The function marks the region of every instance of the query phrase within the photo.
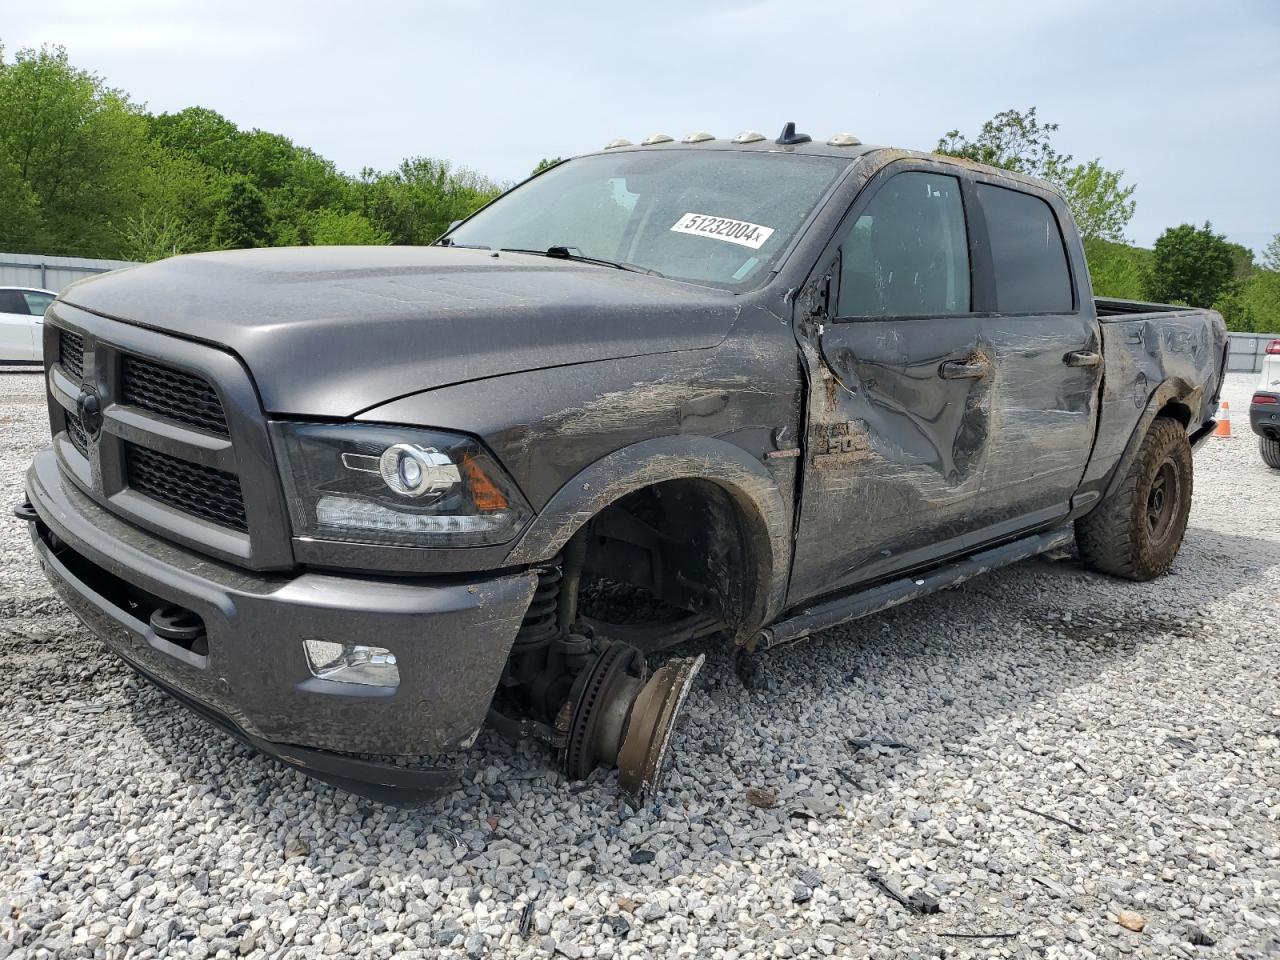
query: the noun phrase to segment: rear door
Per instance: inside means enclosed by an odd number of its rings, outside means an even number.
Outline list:
[[[1071,256],[1065,237],[1076,243],[1067,211],[1057,196],[1011,181],[978,178],[972,187],[976,269],[991,278],[989,314],[982,327],[992,367],[988,397],[988,457],[977,514],[993,534],[1016,532],[1048,522],[1069,512],[1071,497],[1080,484],[1093,445],[1102,372],[1101,338],[1081,255]]]
[[[817,334],[817,349],[803,349],[810,382],[805,467],[790,602],[922,563],[981,537],[985,521],[977,505],[991,436],[992,361],[982,339],[988,318],[977,309],[970,243],[969,199],[961,168],[926,160],[905,160],[887,165],[863,188],[819,264],[830,264],[829,307]]]

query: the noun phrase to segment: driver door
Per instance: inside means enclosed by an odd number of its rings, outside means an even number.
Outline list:
[[[982,532],[976,508],[989,448],[991,358],[983,343],[985,315],[975,311],[967,210],[970,194],[956,168],[909,160],[882,170],[861,192],[839,230],[829,262],[833,265],[827,311],[805,353],[810,389],[801,512],[789,602],[875,579],[961,549]]]

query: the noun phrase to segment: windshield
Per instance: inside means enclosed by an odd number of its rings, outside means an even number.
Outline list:
[[[583,157],[557,166],[502,197],[447,235],[447,243],[479,247],[544,252],[558,246],[570,255],[609,261],[679,279],[735,287],[759,278],[786,246],[848,161],[841,158],[724,151],[662,150],[649,153],[630,152]]]

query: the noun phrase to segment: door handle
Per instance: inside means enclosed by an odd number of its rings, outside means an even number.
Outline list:
[[[982,358],[969,358],[971,359],[945,361],[940,365],[939,374],[941,378],[950,380],[961,379],[980,379],[986,377],[992,368],[989,360]]]
[[[1064,363],[1071,367],[1095,367],[1101,364],[1103,358],[1099,353],[1090,351],[1071,351],[1064,355]]]

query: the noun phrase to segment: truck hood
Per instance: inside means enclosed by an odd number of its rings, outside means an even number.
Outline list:
[[[347,417],[394,398],[451,384],[543,368],[716,346],[726,336],[739,310],[729,292],[610,268],[536,256],[436,247],[312,247],[249,250],[181,256],[80,281],[61,294],[66,303],[110,318],[226,348],[238,355],[251,371],[266,410],[272,414]]]

